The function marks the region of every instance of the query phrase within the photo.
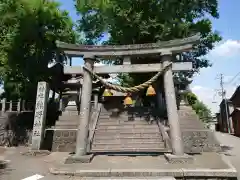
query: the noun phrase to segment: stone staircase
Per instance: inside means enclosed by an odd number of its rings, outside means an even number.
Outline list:
[[[59,117],[54,126],[46,130],[46,134],[45,138],[47,149],[49,149],[54,152],[58,151],[59,152],[74,152],[76,148],[76,144],[77,130],[80,116],[75,103],[68,103],[67,107],[65,109]],[[92,112],[90,112],[90,117],[92,113]],[[49,139],[53,139],[50,142]],[[95,109],[91,108],[92,111]]]
[[[191,106],[182,105],[181,104],[180,109],[178,112],[179,116],[180,126],[182,131],[190,129],[192,130],[196,129],[197,130],[203,130],[205,129],[204,124],[202,121],[200,121],[198,116],[195,111],[191,108]]]
[[[78,125],[79,116],[77,115],[67,115],[67,113],[63,113],[63,115],[59,116],[59,118],[54,127],[52,128],[59,129],[77,129]]]
[[[179,116],[180,126],[182,133],[184,148],[185,153],[192,153],[213,152],[217,152],[221,151],[220,145],[218,141],[216,139],[213,132],[209,129],[205,128],[204,123],[200,120],[198,116],[195,112],[190,105],[187,105],[183,103],[181,104],[180,105],[180,109],[178,112]]]
[[[79,113],[77,109],[75,104],[71,105],[68,105],[68,106],[62,113],[59,117],[59,118],[56,122],[54,127],[51,128],[60,129],[77,129],[79,121]],[[89,113],[92,114],[92,112]]]
[[[100,114],[95,130],[93,139],[91,147],[91,153],[121,153],[119,152],[127,153],[139,153],[150,152],[155,153],[166,152],[167,150],[157,123],[155,122],[149,124],[144,118],[136,117],[135,116],[134,121],[128,121],[128,116],[126,112],[121,113],[119,116],[112,117],[110,112],[103,109]]]

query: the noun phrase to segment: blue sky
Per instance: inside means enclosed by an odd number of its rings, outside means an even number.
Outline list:
[[[199,98],[211,108],[213,112],[218,112],[218,105],[221,99],[215,90],[220,88],[218,76],[221,72],[224,76],[225,86],[227,93],[227,97],[230,97],[240,82],[240,75],[232,81],[232,79],[240,70],[238,63],[240,55],[240,42],[237,41],[240,39],[240,13],[239,9],[240,5],[240,0],[231,0],[231,4],[226,0],[219,0],[219,6],[220,18],[216,20],[213,18],[213,29],[219,31],[222,37],[223,37],[223,41],[217,45],[214,50],[207,55],[213,64],[211,68],[202,69],[200,73],[194,77],[194,80],[191,86],[192,91],[197,94]],[[73,0],[59,0],[62,4],[61,8],[69,11],[70,15],[73,19],[73,20],[77,20],[78,18],[75,11]],[[82,63],[83,61],[75,60],[74,64]]]

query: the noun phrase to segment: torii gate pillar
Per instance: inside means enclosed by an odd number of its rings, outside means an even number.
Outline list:
[[[79,163],[77,162],[83,163],[87,163],[91,161],[91,156],[87,156],[87,151],[88,135],[89,125],[90,113],[91,103],[92,83],[92,78],[90,73],[85,70],[83,74],[83,81],[81,97],[80,112],[79,123],[77,131],[76,149],[75,154],[74,156],[70,156],[66,161],[65,163]],[[84,66],[90,70],[92,71],[93,69],[94,61],[94,57],[92,56],[86,56],[85,54],[84,59],[85,63]]]
[[[168,68],[164,73],[164,88],[165,92],[166,104],[168,116],[168,120],[170,128],[170,136],[172,148],[172,153],[174,154],[165,154],[165,156],[170,162],[183,161],[188,161],[192,159],[191,157],[185,154],[184,153],[184,148],[183,143],[182,136],[178,114],[175,91],[174,85],[172,68]],[[172,54],[171,53],[167,53],[162,55],[163,66],[167,66],[171,61]]]

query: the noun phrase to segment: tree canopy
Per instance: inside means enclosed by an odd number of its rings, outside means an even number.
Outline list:
[[[184,60],[193,62],[193,71],[186,73],[178,73],[178,79],[184,79],[191,77],[194,73],[199,72],[200,68],[211,66],[209,60],[204,57],[214,46],[214,43],[220,41],[221,38],[217,32],[213,32],[210,17],[215,18],[219,17],[217,0],[205,0],[201,1],[189,0],[185,0],[181,1],[177,0],[133,0],[113,0],[85,1],[77,0],[76,3],[77,12],[82,15],[78,22],[78,31],[84,32],[87,44],[96,44],[107,33],[110,37],[108,41],[104,42],[106,44],[112,44],[116,45],[123,44],[149,43],[186,37],[196,33],[201,33],[201,40],[200,44],[196,46],[192,52],[188,53],[183,53]],[[135,84],[142,82],[149,78],[153,74],[145,75],[147,74],[141,75],[131,75],[131,79],[133,79]],[[150,62],[151,58],[141,58],[143,63]],[[125,75],[120,75],[121,82],[125,82],[122,77],[128,81]]]
[[[67,42],[75,43],[76,38],[76,34],[73,30],[74,25],[67,11],[63,11],[59,10],[59,3],[48,0],[0,0],[0,23],[1,27],[0,34],[0,79],[4,86],[5,93],[3,94],[6,98],[13,99],[19,98],[30,99],[35,98],[37,82],[43,80],[48,81],[51,76],[50,71],[48,68],[48,64],[55,59],[55,41],[59,40]]]
[[[175,0],[116,0],[75,0],[76,9],[80,16],[77,26],[78,33],[84,34],[84,44],[98,44],[102,37],[108,34],[110,38],[103,44],[111,44],[115,45],[126,44],[149,43],[186,37],[196,33],[201,33],[201,42],[189,53],[183,53],[184,60],[193,62],[194,70],[187,73],[179,73],[180,78],[192,77],[201,68],[211,66],[209,60],[204,57],[213,47],[215,42],[221,41],[221,38],[217,32],[213,32],[210,18],[219,18],[217,0],[205,0],[201,1],[189,0]],[[69,16],[67,11],[60,10],[58,2],[47,0],[0,0],[0,23],[1,27],[0,34],[0,83],[3,83],[5,92],[4,96],[10,99],[35,97],[37,81],[51,79],[51,73],[47,67],[48,63],[52,61],[55,57],[55,41],[58,40],[66,42],[75,43],[77,38],[77,34],[73,29],[74,24]],[[141,83],[153,75],[151,74],[140,74],[136,75],[120,74],[119,76],[121,84],[128,86]],[[145,63],[151,62],[151,58],[142,57],[140,62]],[[119,63],[122,61],[117,61],[114,63]],[[132,61],[135,62],[133,57]]]

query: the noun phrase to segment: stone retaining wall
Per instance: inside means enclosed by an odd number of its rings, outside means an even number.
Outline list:
[[[53,131],[51,132],[46,132],[46,137],[48,133],[49,138],[45,138],[47,139],[51,138],[52,135],[52,142],[51,151],[56,152],[75,152],[76,142],[76,140],[77,130],[69,129],[55,129],[53,130],[46,130],[49,131]]]
[[[221,151],[221,148],[219,143],[216,139],[213,132],[209,130],[205,129],[207,130],[184,130],[182,133],[184,145],[184,149],[185,153],[193,153],[210,152],[217,152]]]

